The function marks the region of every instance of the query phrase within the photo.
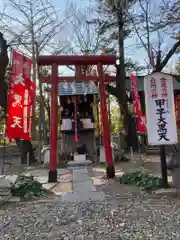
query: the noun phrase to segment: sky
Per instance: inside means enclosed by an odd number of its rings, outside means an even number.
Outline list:
[[[54,5],[55,5],[59,8],[65,9],[66,6],[69,1],[67,0],[53,0]],[[90,0],[72,0],[82,7],[86,7],[87,6],[91,3],[93,2]]]
[[[137,37],[132,37],[132,38],[125,41],[125,53],[127,58],[130,58],[135,61],[138,61],[140,65],[143,65],[145,62],[145,60],[147,57],[145,50],[142,48],[138,48],[136,44],[137,42]],[[51,0],[53,3],[56,9],[58,9],[59,14],[59,18],[64,18],[66,9],[67,9],[67,4],[71,1],[71,2],[74,1],[78,6],[78,8],[86,9],[90,6],[92,6],[94,0],[56,0]],[[176,60],[176,57],[173,57],[170,61],[168,65],[169,65],[169,69],[171,70],[174,68]],[[169,45],[170,41],[170,39],[166,39],[165,44],[166,45],[164,49]],[[0,6],[5,1],[7,0],[0,0]],[[66,74],[63,70],[64,73],[63,74],[67,75],[67,71]],[[69,70],[68,73],[69,75]],[[155,0],[151,0],[153,1]]]

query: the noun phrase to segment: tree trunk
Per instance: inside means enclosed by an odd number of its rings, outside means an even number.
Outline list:
[[[48,137],[47,133],[48,135],[47,124],[45,118],[45,105],[42,89],[42,85],[43,84],[39,83],[40,97],[40,107],[39,111],[40,117],[39,115],[43,129],[43,136],[44,144],[47,145],[49,144]]]
[[[123,115],[124,131],[125,129],[127,147],[132,147],[135,151],[137,148],[137,143],[136,126],[135,126],[133,118],[129,112],[127,103],[126,88],[126,72],[125,65],[124,46],[124,37],[125,39],[124,32],[122,14],[118,14],[119,38],[119,65],[116,66],[117,70],[116,75],[116,94],[117,100],[119,104],[121,112],[122,117]]]
[[[126,111],[126,108],[127,104],[125,101],[125,104],[122,104],[121,100],[119,103],[120,110],[122,109],[121,113],[121,117],[123,114],[123,122],[125,133],[126,148],[132,147],[134,151],[138,150],[138,142],[137,133],[136,118],[131,115],[128,110],[128,106]],[[124,110],[125,108],[125,111],[122,110]],[[126,103],[126,106],[125,105]]]
[[[45,104],[44,100],[42,86],[42,84],[39,80],[39,87],[40,97],[39,114],[39,132],[40,136],[39,137],[39,141],[41,141],[41,144],[39,145],[42,145],[42,139],[43,141],[44,139],[44,144],[47,145],[48,145],[49,141],[48,143],[48,139],[47,132],[48,134],[47,128],[47,124],[45,118]],[[35,64],[36,66],[36,62],[39,55],[38,43],[36,41],[35,43],[35,50],[34,48],[35,52],[34,57],[35,57],[34,62],[35,60]],[[38,77],[40,75],[38,66],[37,68],[37,73]],[[43,139],[42,138],[41,125],[43,128]]]

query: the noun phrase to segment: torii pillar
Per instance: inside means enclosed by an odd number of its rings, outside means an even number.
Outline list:
[[[112,150],[111,143],[110,129],[108,115],[106,100],[105,83],[104,85],[105,80],[104,71],[103,73],[103,68],[102,64],[99,63],[97,68],[98,70],[99,83],[100,101],[101,117],[102,121],[103,131],[104,144],[106,161],[107,165],[106,169],[107,177],[110,178],[114,178],[115,176],[115,170],[114,166]]]
[[[58,151],[57,153],[58,145],[58,99],[58,65],[55,63],[53,63],[52,66],[52,74],[51,93],[51,106],[50,125],[50,156],[49,175],[48,182],[57,182],[57,167]]]

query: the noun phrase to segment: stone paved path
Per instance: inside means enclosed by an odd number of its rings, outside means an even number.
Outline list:
[[[103,201],[104,199],[104,193],[102,192],[96,191],[96,187],[94,185],[92,180],[88,174],[88,172],[87,168],[82,168],[84,167],[80,168],[72,168],[72,186],[73,192],[71,193],[67,193],[61,196],[61,200],[63,201],[70,202],[79,202],[91,200],[92,201]]]

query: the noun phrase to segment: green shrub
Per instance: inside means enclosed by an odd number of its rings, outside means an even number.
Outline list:
[[[157,190],[155,189],[161,188],[162,184],[162,179],[149,173],[138,171],[131,173],[127,173],[120,177],[120,183],[125,184],[134,185],[139,187],[143,190],[148,191]]]

